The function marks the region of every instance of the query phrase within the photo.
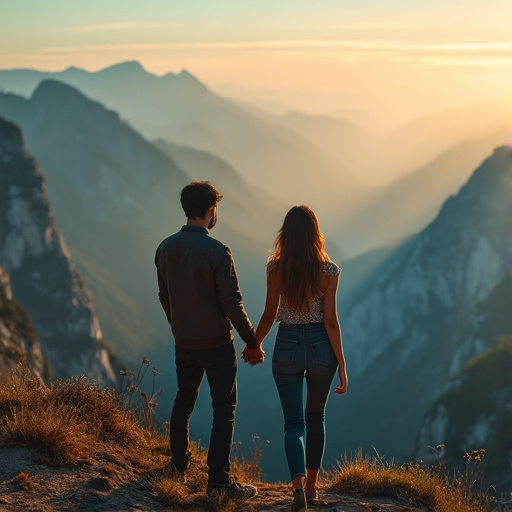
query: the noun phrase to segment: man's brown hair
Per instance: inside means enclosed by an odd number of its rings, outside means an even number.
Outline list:
[[[188,219],[194,219],[198,217],[204,219],[209,208],[216,205],[223,197],[208,181],[193,181],[182,189],[180,198],[182,207]]]

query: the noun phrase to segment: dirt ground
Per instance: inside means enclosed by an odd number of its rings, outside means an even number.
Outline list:
[[[0,447],[0,512],[160,512],[173,510],[153,494],[146,475],[127,467],[118,466],[113,468],[100,460],[73,467],[53,467],[37,460],[37,453],[26,448]],[[417,508],[388,499],[340,496],[321,490],[319,504],[307,508],[311,511],[340,512],[427,512],[426,509]],[[242,512],[266,511],[271,512],[287,512],[291,503],[290,490],[289,486],[262,483],[258,487],[258,495],[238,508]],[[192,512],[210,510],[209,504],[205,497],[204,503],[200,502],[181,509]]]

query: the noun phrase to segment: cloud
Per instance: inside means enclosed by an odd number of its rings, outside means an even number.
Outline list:
[[[91,25],[86,26],[68,27],[66,30],[70,32],[77,33],[88,33],[104,31],[121,30],[128,30],[136,28],[149,29],[158,28],[163,25],[159,23],[146,23],[140,22],[134,21],[136,22],[117,22],[105,24]]]
[[[402,40],[378,39],[380,40],[271,40],[219,42],[177,43],[139,43],[54,47],[45,48],[47,53],[92,52],[98,51],[141,50],[210,51],[266,51],[273,52],[277,51],[294,52],[329,52],[352,53],[364,55],[386,55],[390,57],[405,58],[415,58],[456,57],[460,59],[469,58],[477,58],[482,62],[486,59],[503,61],[512,59],[512,40],[496,41],[463,41],[429,42]],[[136,23],[117,23],[117,28],[126,28],[143,25]]]

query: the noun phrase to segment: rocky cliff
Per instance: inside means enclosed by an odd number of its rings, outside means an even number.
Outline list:
[[[510,476],[512,472],[512,445],[510,436],[512,432],[512,336],[502,337],[497,345],[467,363],[461,372],[456,375],[449,387],[430,408],[424,416],[414,452],[414,457],[426,460],[435,460],[430,448],[444,444],[441,460],[447,467],[457,467],[460,471],[465,472],[465,463],[485,466],[486,482],[502,492],[511,491]],[[481,449],[485,450],[483,457]]]
[[[10,377],[9,369],[13,369],[20,364],[26,364],[30,371],[42,380],[47,380],[50,376],[50,369],[48,361],[43,357],[39,341],[26,312],[21,306],[12,300],[12,292],[9,274],[0,266],[0,379],[6,379]]]
[[[113,383],[116,379],[108,351],[100,342],[102,335],[93,307],[91,296],[77,272],[56,225],[46,196],[45,181],[36,164],[26,150],[21,132],[17,126],[0,118],[0,263],[10,275],[14,300],[22,305],[29,314],[33,327],[40,340],[43,353],[51,363],[53,376],[60,378],[78,374],[87,374],[105,383]]]
[[[500,147],[484,161],[458,193],[447,200],[435,220],[423,230],[392,252],[357,286],[346,296],[341,295],[341,322],[351,383],[343,408],[333,410],[333,422],[351,437],[351,446],[375,447],[381,453],[392,453],[398,457],[407,457],[412,451],[423,415],[449,386],[451,377],[463,369],[468,360],[485,352],[500,336],[512,333],[510,281],[506,281],[512,270],[512,153],[509,147]]]

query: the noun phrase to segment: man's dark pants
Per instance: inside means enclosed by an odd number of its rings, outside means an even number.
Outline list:
[[[181,347],[176,347],[176,362],[178,389],[171,416],[170,433],[170,445],[173,465],[181,472],[187,469],[191,455],[188,450],[189,434],[189,423],[198,394],[200,385],[205,371],[209,385],[213,411],[213,422],[207,460],[209,471],[209,484],[218,485],[229,485],[230,481],[229,473],[230,469],[230,463],[229,459],[233,436],[237,391],[236,384],[237,362],[235,349],[232,342],[221,346],[207,349],[185,349]]]

